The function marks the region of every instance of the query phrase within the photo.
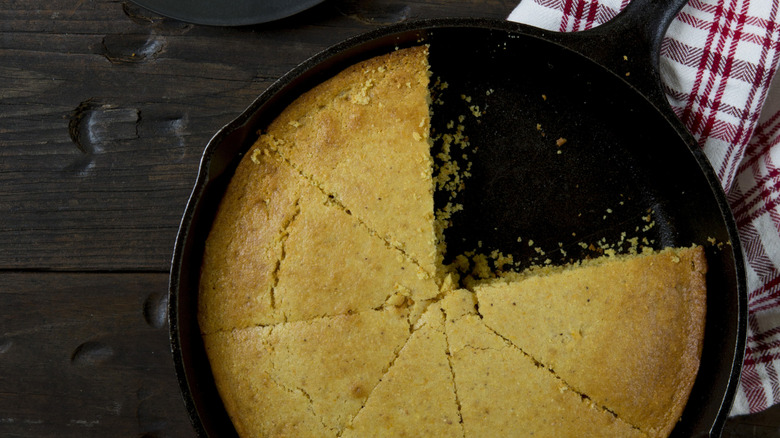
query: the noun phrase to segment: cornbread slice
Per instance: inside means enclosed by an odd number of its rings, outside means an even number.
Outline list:
[[[668,436],[680,417],[697,373],[703,338],[706,296],[705,283],[706,262],[702,247],[681,249],[671,249],[656,253],[609,259],[556,273],[475,287],[485,324],[551,369],[572,387],[653,437]]]
[[[297,213],[296,201],[300,196],[304,181],[291,167],[285,166],[279,158],[271,155],[259,157],[253,154],[251,159],[245,159],[241,161],[222,199],[204,249],[198,301],[198,319],[201,332],[206,333],[256,325],[264,325],[283,321],[283,316],[274,309],[272,290],[282,254],[285,231]]]
[[[244,437],[267,436],[323,437],[334,436],[335,432],[325,427],[318,415],[314,412],[312,404],[306,393],[302,389],[286,387],[277,381],[272,360],[273,348],[267,343],[272,327],[253,327],[228,331],[222,331],[203,335],[204,344],[210,360],[212,373],[223,403],[239,436]]]
[[[644,434],[572,390],[559,378],[487,328],[476,314],[468,313],[455,319],[447,313],[446,331],[466,437],[532,436],[537,437],[642,437]]]
[[[271,123],[257,142],[265,149],[276,150],[297,169],[306,175],[347,210],[388,242],[400,249],[432,276],[436,271],[436,244],[433,226],[432,163],[429,140],[430,128],[427,47],[422,46],[401,50],[356,64],[302,95]]]
[[[229,414],[241,436],[334,436],[340,433],[361,408],[372,390],[391,365],[409,336],[410,329],[405,312],[393,308],[275,325],[220,332],[203,336],[217,386]]]
[[[426,300],[438,295],[439,287],[420,267],[414,264],[376,235],[372,235],[358,220],[338,206],[273,152],[265,153],[255,147],[250,152],[252,166],[243,166],[228,191],[228,199],[241,196],[241,209],[233,202],[220,212],[207,242],[204,259],[200,302],[201,329],[205,333],[227,329],[306,319],[379,308],[395,293],[414,301]],[[256,183],[269,181],[285,184],[286,190],[277,190],[274,186],[259,188]]]
[[[438,295],[439,289],[434,280],[378,237],[369,233],[357,219],[336,205],[316,188],[309,184],[303,191],[298,202],[299,213],[287,228],[287,236],[283,246],[284,252],[277,275],[278,281],[274,288],[275,304],[286,320],[304,320],[326,315],[333,315],[379,308],[389,299],[397,304],[402,300],[420,301],[430,299]]]
[[[365,405],[342,436],[346,438],[353,437],[411,437],[416,436],[439,437],[462,437],[463,433],[454,392],[453,379],[449,364],[441,309],[429,307],[409,340],[388,372],[370,395]]]

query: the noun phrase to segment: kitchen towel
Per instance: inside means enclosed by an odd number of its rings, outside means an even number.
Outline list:
[[[730,415],[738,415],[758,412],[780,402],[780,79],[773,81],[780,59],[780,0],[691,0],[678,15],[668,30],[661,49],[660,69],[664,90],[673,109],[697,139],[723,185],[736,220],[746,260],[749,308],[747,344],[742,376]],[[557,31],[570,32],[588,29],[608,21],[627,5],[630,0],[524,0],[509,14],[509,20]]]

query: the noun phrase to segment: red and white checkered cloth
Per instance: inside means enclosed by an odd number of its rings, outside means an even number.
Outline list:
[[[690,0],[671,25],[662,46],[661,73],[664,88],[672,108],[698,140],[724,187],[736,219],[746,259],[749,296],[748,338],[742,376],[731,415],[755,413],[780,402],[780,79],[772,83],[780,61],[780,0]],[[631,0],[523,0],[507,19],[553,30],[570,32],[592,28],[613,18]]]

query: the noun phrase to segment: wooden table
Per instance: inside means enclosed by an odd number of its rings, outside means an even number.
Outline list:
[[[127,1],[101,0],[0,0],[0,233],[0,437],[116,436],[121,437],[184,437],[194,435],[180,396],[168,343],[166,312],[168,271],[177,227],[194,180],[201,152],[212,135],[242,111],[260,93],[285,72],[317,52],[352,35],[383,25],[418,18],[453,16],[507,17],[517,0],[406,1],[352,0],[330,1],[291,18],[269,24],[236,28],[197,26],[162,17]],[[765,413],[730,421],[725,436],[779,436],[780,411],[776,408]]]

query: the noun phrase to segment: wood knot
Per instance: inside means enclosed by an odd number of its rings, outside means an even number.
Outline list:
[[[107,361],[114,356],[114,350],[109,346],[100,342],[92,341],[87,341],[87,342],[80,344],[73,352],[70,359],[74,365],[98,365]]]
[[[147,35],[108,35],[102,39],[102,53],[110,62],[115,64],[130,63],[138,63],[145,62],[156,59],[164,50],[167,45],[167,39],[163,36],[151,34]]]
[[[165,326],[167,319],[167,311],[168,299],[167,295],[157,293],[153,293],[148,296],[143,305],[143,314],[146,321],[151,327],[158,329]]]
[[[4,354],[10,350],[14,342],[10,339],[0,339],[0,354]]]
[[[139,110],[134,108],[118,108],[114,105],[108,104],[101,104],[89,98],[70,113],[69,132],[71,138],[79,150],[86,154],[91,154],[103,152],[103,146],[111,141],[135,139],[139,137],[138,132],[138,125],[141,119]]]

